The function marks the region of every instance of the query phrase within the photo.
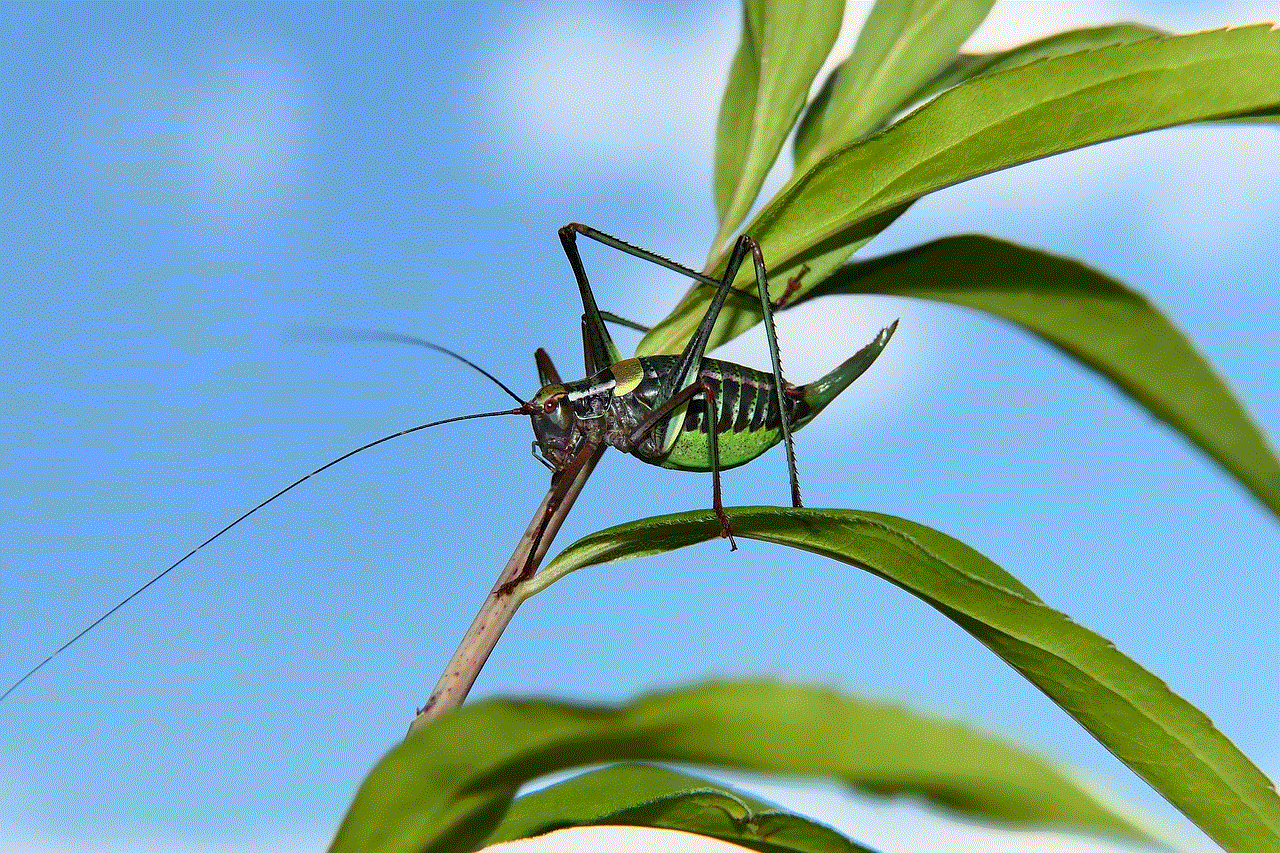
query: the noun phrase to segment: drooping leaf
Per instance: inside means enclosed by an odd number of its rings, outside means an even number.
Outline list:
[[[597,770],[518,798],[488,843],[516,840],[570,827],[620,825],[677,830],[714,838],[766,853],[876,853],[828,827],[713,782],[684,773],[648,765],[621,764]]]
[[[1280,849],[1280,798],[1271,782],[1199,711],[1107,641],[1044,604],[1013,576],[960,542],[922,525],[885,515],[844,510],[751,507],[727,509],[737,538],[757,539],[810,551],[870,572],[894,583],[934,607],[1001,657],[1087,729],[1100,742],[1225,849],[1234,853],[1265,853]],[[693,512],[647,519],[592,534],[569,546],[536,577],[529,595],[579,568],[670,550],[720,537],[719,523],[710,512]]]
[[[519,787],[528,780],[575,767],[619,761],[661,761],[718,766],[748,771],[824,777],[873,793],[916,795],[973,816],[1026,825],[1048,825],[1143,839],[1145,833],[1066,773],[1029,751],[956,722],[931,717],[894,705],[842,696],[829,690],[764,681],[706,683],[646,697],[619,708],[586,707],[538,701],[483,701],[438,717],[390,752],[364,781],[330,849],[336,853],[469,850],[491,839]],[[683,521],[672,548],[687,541],[689,522]]]
[[[810,85],[835,41],[843,15],[844,0],[748,0],[744,4],[743,35],[722,100],[717,133],[714,194],[722,231],[717,244],[727,238],[750,210],[767,175],[808,96]]]
[[[917,198],[941,188],[1020,163],[1115,138],[1165,127],[1280,108],[1280,29],[1259,25],[1112,45],[1085,52],[1053,57],[969,80],[946,91],[885,131],[840,149],[791,182],[743,229],[762,243],[772,279],[784,282],[808,265],[799,293],[815,285]],[[670,317],[657,325],[640,341],[638,355],[679,351],[690,336],[708,301],[708,287],[692,291]],[[709,345],[713,347],[751,327],[760,317],[759,308],[744,298],[726,306]]]
[[[899,112],[902,104],[952,61],[959,49],[986,16],[995,0],[878,0],[867,18],[851,55],[834,70],[801,121],[795,144],[795,160],[798,171],[803,171],[834,150],[875,130]]]
[[[890,294],[947,302],[992,313],[1035,333],[1109,379],[1157,417],[1174,427],[1218,462],[1280,516],[1280,464],[1264,436],[1228,388],[1186,338],[1146,299],[1114,280],[1075,261],[976,234],[942,239],[916,248],[845,266],[796,301],[833,293]]]

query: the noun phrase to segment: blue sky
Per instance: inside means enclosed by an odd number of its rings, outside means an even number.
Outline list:
[[[579,302],[554,229],[576,219],[695,265],[714,232],[710,162],[720,89],[738,34],[735,3],[573,5],[1,5],[0,128],[4,445],[0,681],[7,683],[186,550],[291,480],[360,443],[431,419],[508,405],[500,391],[451,361],[412,347],[307,339],[306,327],[368,327],[425,337],[463,351],[526,395],[535,389],[532,349],[545,345],[568,375],[579,369]],[[0,850],[252,851],[322,848],[367,769],[402,736],[546,487],[523,419],[495,419],[438,428],[364,453],[297,489],[192,559],[47,667],[0,706]],[[808,504],[886,511],[931,525],[977,547],[1077,621],[1107,636],[1204,711],[1272,776],[1279,770],[1280,527],[1233,480],[1108,385],[1029,336],[978,315],[906,300],[840,299],[779,321],[790,379],[817,377],[896,317],[902,326],[880,363],[798,437],[800,474]],[[1060,758],[1188,835],[1193,831],[1051,703],[935,611],[873,577],[756,543],[714,543],[669,556],[578,573],[527,603],[497,648],[473,695],[544,695],[608,703],[703,677],[768,674],[826,683],[974,721]],[[1275,354],[1280,348],[1280,138],[1272,127],[1171,130],[1031,164],[953,188],[918,204],[867,250],[868,256],[955,232],[981,231],[1084,260],[1151,296],[1208,356],[1274,441],[1280,430]],[[982,47],[1006,45],[1074,24],[1134,18],[1181,30],[1277,18],[1277,4],[1008,3],[978,34]],[[610,454],[598,469],[559,541],[655,512],[706,507],[710,482]],[[910,808],[774,787],[778,796],[887,851],[909,849],[923,831],[938,846],[973,847],[972,829],[941,829]],[[660,318],[686,283],[610,250],[585,252],[600,304],[637,320]],[[786,503],[786,464],[778,452],[724,478],[728,504]],[[764,346],[749,335],[720,354],[764,366]],[[1095,850],[1080,843],[1015,837],[1008,849]]]

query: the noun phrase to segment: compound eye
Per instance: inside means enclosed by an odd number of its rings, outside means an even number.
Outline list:
[[[548,398],[543,405],[544,411],[549,414],[555,412],[559,407],[565,395],[560,394]]]

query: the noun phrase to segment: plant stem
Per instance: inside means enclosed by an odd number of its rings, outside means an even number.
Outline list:
[[[530,523],[441,676],[426,704],[419,710],[408,731],[409,735],[439,715],[462,704],[492,650],[523,599],[518,585],[532,577],[603,451],[603,447],[587,445],[564,470],[553,475],[548,493],[536,510]]]

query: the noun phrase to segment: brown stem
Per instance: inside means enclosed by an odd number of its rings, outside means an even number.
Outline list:
[[[550,489],[536,511],[530,523],[441,676],[433,692],[410,726],[409,735],[439,715],[461,705],[498,640],[523,599],[519,594],[518,585],[533,575],[603,451],[603,447],[587,444],[564,470],[553,476]]]

